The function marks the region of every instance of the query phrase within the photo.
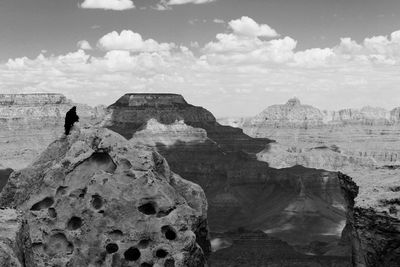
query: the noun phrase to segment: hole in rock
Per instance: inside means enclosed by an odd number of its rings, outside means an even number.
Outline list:
[[[67,229],[70,230],[75,230],[79,229],[82,225],[82,219],[78,217],[74,216],[68,221],[67,225]]]
[[[149,245],[151,241],[151,239],[148,238],[140,240],[140,242],[138,244],[139,247],[142,248],[147,248]]]
[[[106,245],[106,249],[107,253],[111,254],[117,252],[119,248],[117,244],[113,243],[108,244]]]
[[[124,258],[128,261],[135,261],[139,259],[141,255],[140,251],[139,250],[139,249],[132,247],[130,248],[124,252]]]
[[[68,187],[66,186],[59,186],[56,191],[56,196],[60,196],[65,195]]]
[[[101,211],[97,211],[99,212],[97,213],[104,214],[104,210],[99,210]]]
[[[57,217],[57,213],[55,209],[53,208],[49,208],[48,211],[49,216],[52,218],[56,218]]]
[[[122,231],[118,230],[114,230],[110,232],[109,233],[110,238],[114,240],[118,240],[122,238],[123,234]]]
[[[149,202],[147,203],[146,203],[138,207],[138,210],[142,213],[148,215],[152,215],[156,214],[156,212],[155,203],[153,202]]]
[[[167,259],[164,264],[164,267],[175,267],[175,263],[174,259]]]
[[[161,258],[165,258],[168,254],[168,252],[166,250],[162,249],[158,249],[156,252],[156,257]]]
[[[48,242],[45,247],[45,252],[51,256],[52,256],[65,253],[70,254],[72,253],[74,248],[72,243],[67,240],[66,236],[62,233],[59,233],[55,234],[50,237]]]
[[[98,166],[99,164],[99,169],[109,173],[114,173],[115,170],[117,166],[116,165],[113,161],[109,154],[105,152],[94,152],[89,159],[90,162],[95,162]]]
[[[153,265],[153,264],[145,262],[141,264],[140,267],[152,267]]]
[[[39,202],[35,204],[31,207],[31,210],[36,211],[48,208],[52,206],[54,202],[54,199],[51,197],[47,197],[45,198]]]
[[[164,226],[161,228],[163,235],[164,233],[165,238],[169,240],[175,240],[177,236],[176,237],[176,233],[175,231],[172,227],[168,226]]]
[[[96,194],[92,196],[91,204],[93,208],[98,209],[100,209],[103,205],[103,200],[101,196]]]

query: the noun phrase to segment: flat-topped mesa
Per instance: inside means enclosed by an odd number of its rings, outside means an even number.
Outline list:
[[[137,94],[132,93],[126,94],[116,101],[111,107],[121,106],[128,107],[149,107],[170,106],[174,106],[181,105],[186,106],[189,104],[185,100],[182,95],[176,94],[162,94],[140,93]]]
[[[256,116],[250,119],[244,121],[242,127],[247,128],[256,129],[268,127],[274,127],[279,128],[283,127],[288,128],[305,128],[319,126],[323,124],[323,120],[324,116],[322,112],[318,109],[309,105],[302,105],[298,98],[289,99],[287,103],[279,105],[274,105],[270,106]]]
[[[186,102],[182,95],[176,94],[164,94],[133,93],[126,94],[120,98],[108,108],[112,113],[111,118],[107,126],[110,129],[123,135],[125,138],[130,139],[138,131],[145,129],[148,121],[153,120],[166,125],[171,125],[180,121],[192,127],[206,130],[208,137],[217,142],[228,150],[244,150],[254,152],[258,152],[264,149],[269,140],[255,140],[243,134],[241,129],[222,126],[216,122],[215,118],[211,112],[202,107],[192,105]]]
[[[36,93],[32,94],[0,94],[0,106],[5,105],[10,106],[8,105],[29,106],[37,106],[51,104],[68,104],[72,103],[64,95],[55,93]]]

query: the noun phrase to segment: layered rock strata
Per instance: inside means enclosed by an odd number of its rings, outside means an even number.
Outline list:
[[[1,148],[0,155],[0,162],[3,166],[15,169],[21,169],[25,167],[45,149],[47,145],[62,134],[65,114],[72,106],[77,106],[77,111],[80,118],[80,125],[95,124],[102,120],[105,115],[105,111],[103,107],[99,107],[93,108],[86,105],[74,103],[61,94],[0,94],[0,144]]]
[[[61,138],[53,142],[28,168],[14,172],[0,196],[1,207],[10,207],[21,210],[22,228],[17,230],[19,237],[15,245],[22,254],[16,266],[183,266],[205,266],[210,247],[207,224],[207,203],[203,190],[196,184],[186,181],[171,171],[165,159],[153,150],[132,144],[118,134],[103,128],[92,129],[75,129],[70,136]],[[6,212],[0,210],[0,218]]]

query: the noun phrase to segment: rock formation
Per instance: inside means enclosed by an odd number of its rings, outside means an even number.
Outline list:
[[[258,159],[267,162],[270,166],[278,168],[288,168],[299,164],[307,167],[320,168],[332,171],[341,171],[353,177],[359,188],[354,184],[348,176],[340,174],[339,178],[343,187],[347,205],[347,225],[343,232],[342,239],[353,242],[353,266],[397,266],[400,259],[400,230],[399,226],[400,214],[400,203],[398,194],[400,186],[398,178],[400,174],[399,164],[400,154],[400,129],[398,108],[388,112],[383,109],[366,107],[360,110],[349,109],[336,112],[322,112],[324,125],[306,128],[301,122],[296,125],[282,124],[278,126],[271,124],[262,123],[251,125],[251,121],[258,122],[254,119],[241,120],[239,119],[229,120],[244,128],[244,132],[257,137],[274,139],[278,142],[271,143],[257,155]],[[333,249],[325,255],[335,253],[339,249]],[[288,118],[282,118],[283,123]]]
[[[355,109],[349,108],[336,111],[322,110],[309,105],[303,105],[298,98],[292,98],[285,104],[269,106],[259,114],[251,118],[222,118],[217,120],[222,124],[242,128],[252,136],[258,136],[259,131],[262,135],[263,129],[274,128],[318,128],[323,126],[332,125],[395,125],[400,123],[400,107],[394,109],[390,111],[383,108],[367,106],[360,109]]]
[[[122,97],[114,104],[109,107],[112,113],[111,119],[108,123],[109,128],[122,134],[134,144],[139,143],[155,147],[168,161],[173,171],[198,184],[204,189],[209,203],[209,215],[208,219],[211,231],[218,232],[233,231],[240,227],[247,227],[250,231],[261,230],[273,237],[285,240],[292,246],[305,246],[309,243],[322,239],[335,247],[340,240],[342,230],[346,222],[346,214],[345,203],[337,174],[323,170],[309,169],[299,166],[282,170],[271,169],[267,163],[256,160],[256,154],[264,149],[271,140],[250,138],[239,129],[219,125],[212,114],[202,108],[190,105],[179,95],[140,94],[129,94]],[[349,252],[344,252],[337,258],[343,262],[349,262]],[[306,257],[311,262],[316,260],[311,257]]]
[[[65,114],[72,106],[77,106],[77,112],[81,119],[81,126],[88,124],[95,124],[103,119],[105,115],[105,111],[103,107],[99,107],[93,108],[86,105],[73,103],[64,96],[60,94],[0,94],[0,144],[1,148],[0,155],[0,162],[3,166],[15,169],[21,169],[25,167],[45,149],[51,142],[62,134]]]
[[[14,172],[0,196],[0,207],[16,208],[22,212],[16,215],[14,210],[0,210],[1,232],[6,224],[12,220],[9,242],[3,241],[5,234],[0,241],[0,260],[3,266],[153,266],[205,266],[210,247],[207,224],[207,203],[203,190],[196,184],[189,182],[172,172],[164,158],[152,150],[142,146],[134,145],[118,134],[103,128],[76,129],[67,137],[63,137],[55,141],[27,168]],[[10,219],[5,224],[1,220],[6,216]],[[13,265],[3,265],[14,261]]]

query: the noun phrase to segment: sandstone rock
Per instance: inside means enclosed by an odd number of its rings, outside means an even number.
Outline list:
[[[143,144],[152,146],[156,146],[159,144],[169,146],[176,144],[178,142],[182,142],[186,143],[193,142],[205,142],[207,139],[207,133],[204,129],[196,128],[187,125],[182,121],[177,121],[171,124],[167,125],[160,123],[154,119],[150,119],[146,124],[141,130],[134,133],[131,141]]]
[[[206,266],[206,257],[210,250],[206,217],[207,203],[202,189],[197,185],[187,181],[170,171],[165,159],[151,149],[129,143],[121,136],[106,129],[97,128],[72,131],[71,135],[54,141],[32,165],[27,168],[13,173],[7,185],[0,195],[1,206],[16,207],[22,211],[25,224],[21,232],[23,242],[19,247],[24,254],[25,266],[191,266]]]
[[[15,267],[20,267],[25,266],[21,264],[23,257],[22,258],[23,253],[20,249],[20,235],[22,231],[22,218],[21,214],[17,211],[12,209],[0,209],[0,266]]]

